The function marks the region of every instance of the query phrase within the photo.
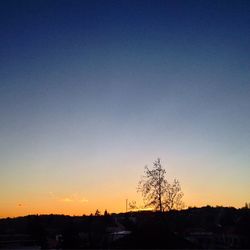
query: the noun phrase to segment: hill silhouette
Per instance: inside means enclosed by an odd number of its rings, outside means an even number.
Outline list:
[[[209,206],[200,208],[190,208],[185,210],[160,213],[148,211],[140,212],[132,212],[116,214],[109,214],[94,216],[77,216],[55,215],[29,215],[23,217],[0,219],[0,249],[10,248],[15,249],[20,248],[24,249],[28,247],[47,249],[117,249],[149,249],[154,248],[163,249],[193,249],[201,248],[205,249],[212,248],[222,249],[226,248],[239,249],[250,248],[250,209],[240,209],[221,207],[211,207]]]

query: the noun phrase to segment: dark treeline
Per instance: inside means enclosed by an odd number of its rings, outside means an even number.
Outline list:
[[[161,213],[157,212],[133,212],[117,214],[109,214],[93,216],[37,215],[31,215],[23,217],[0,219],[0,248],[16,248],[35,247],[45,249],[101,249],[162,248],[168,249],[179,248],[193,249],[202,248],[221,248],[219,249],[228,248],[250,248],[250,209],[244,208],[240,209],[220,207],[212,207],[209,206],[200,208],[191,208],[179,211],[173,211]]]

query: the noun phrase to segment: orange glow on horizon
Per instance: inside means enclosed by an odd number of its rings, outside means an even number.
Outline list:
[[[100,204],[97,200],[92,202],[86,200],[81,202],[67,198],[63,198],[65,199],[46,202],[42,201],[38,202],[22,202],[17,203],[11,202],[3,204],[1,209],[0,218],[15,217],[24,216],[34,214],[61,214],[74,216],[78,216],[94,214],[97,209],[103,214],[106,209],[110,213],[117,213],[126,212],[125,199],[107,199],[106,203],[103,200]],[[243,207],[244,204],[236,203],[231,203],[226,201],[216,202],[193,201],[186,203],[185,208],[192,207],[202,207],[207,205],[214,206],[233,206],[237,208]],[[129,210],[131,211],[148,211],[152,210],[151,208],[139,209]]]

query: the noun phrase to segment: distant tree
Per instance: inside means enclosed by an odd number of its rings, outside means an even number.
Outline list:
[[[244,208],[246,209],[250,209],[250,203],[247,203],[246,201]]]
[[[108,209],[105,209],[104,214],[104,216],[108,216],[109,214],[107,210]]]
[[[166,178],[166,170],[162,167],[161,162],[159,157],[153,164],[152,170],[145,166],[144,176],[142,178],[139,182],[137,191],[142,193],[143,199],[146,207],[151,207],[160,212],[166,211],[174,209],[180,209],[183,205],[182,199],[183,195],[179,181],[176,178],[172,184],[169,183]]]
[[[97,209],[95,213],[95,216],[100,216],[101,214],[99,210]]]

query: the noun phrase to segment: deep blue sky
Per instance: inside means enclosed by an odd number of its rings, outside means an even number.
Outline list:
[[[158,156],[162,158],[170,179],[175,176],[179,178],[185,191],[187,204],[218,204],[239,206],[250,199],[249,195],[250,155],[250,1],[92,1],[37,1],[8,1],[0,1],[0,139],[0,170],[1,194],[6,212],[16,202],[29,200],[47,193],[80,194],[88,198],[91,205],[91,197],[95,197],[97,187],[107,189],[106,199],[122,203],[125,198],[133,197],[137,182],[145,164],[151,164]],[[28,208],[26,212],[39,210],[39,200],[36,206]],[[94,206],[102,200],[97,198]],[[113,209],[121,209],[122,204]]]

